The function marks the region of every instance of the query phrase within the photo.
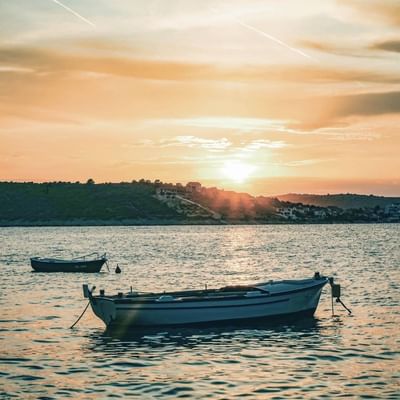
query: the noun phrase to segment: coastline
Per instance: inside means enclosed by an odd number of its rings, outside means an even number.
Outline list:
[[[291,220],[285,221],[245,221],[237,220],[225,221],[209,219],[199,220],[183,220],[173,219],[169,220],[157,219],[153,219],[105,220],[78,220],[77,219],[64,221],[60,220],[50,221],[26,221],[22,220],[12,221],[0,221],[0,228],[11,227],[78,227],[123,226],[226,226],[247,225],[251,226],[260,225],[345,225],[364,224],[395,224],[400,221],[295,221]]]

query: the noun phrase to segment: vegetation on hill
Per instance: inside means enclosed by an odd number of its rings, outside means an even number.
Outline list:
[[[373,208],[377,206],[384,207],[391,204],[400,202],[400,197],[386,197],[370,195],[346,194],[321,195],[305,194],[295,194],[291,193],[289,194],[281,195],[277,196],[278,200],[294,203],[300,203],[322,207],[339,207],[343,209]]]
[[[32,222],[37,221],[95,220],[106,221],[110,220],[155,219],[182,219],[180,215],[153,197],[155,190],[154,185],[143,183],[95,184],[90,179],[86,184],[57,182],[37,184],[38,183],[0,183],[0,221],[15,221],[19,220]]]
[[[287,195],[276,198],[259,196],[255,197],[248,194],[203,187],[197,181],[185,185],[164,184],[158,180],[152,183],[143,179],[138,182],[126,183],[109,183],[97,184],[90,178],[85,184],[64,182],[38,183],[24,183],[0,182],[0,225],[101,225],[138,224],[233,223],[315,223],[400,222],[400,199],[357,195]]]
[[[232,191],[219,190],[215,188],[208,189],[204,188],[201,192],[193,193],[192,198],[198,202],[218,213],[226,220],[234,221],[241,220],[248,221],[252,220],[261,222],[267,220],[270,222],[274,222],[280,219],[276,214],[276,209],[284,205],[280,201],[274,198],[264,197],[254,197],[246,193],[239,193]]]

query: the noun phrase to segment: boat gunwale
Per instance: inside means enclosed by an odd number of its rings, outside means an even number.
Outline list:
[[[72,260],[54,259],[35,257],[29,259],[35,263],[46,264],[46,265],[51,264],[62,264],[67,265],[71,264],[74,265],[83,264],[94,263],[102,261],[104,262],[108,260],[106,259],[108,258],[104,257],[93,259],[86,260],[80,259]]]
[[[246,296],[247,292],[244,292],[239,295],[233,295],[221,297],[215,296],[207,296],[207,292],[203,290],[202,297],[174,298],[170,300],[165,300],[159,301],[160,296],[165,296],[183,292],[177,292],[155,293],[148,294],[121,298],[117,296],[103,296],[97,295],[93,296],[93,299],[98,300],[114,302],[116,306],[126,304],[137,305],[135,304],[153,305],[172,304],[187,303],[212,302],[231,301],[244,300],[248,301],[279,296],[284,296],[314,289],[321,288],[328,283],[328,278],[322,278],[317,281],[318,283],[313,285],[309,285],[305,287],[279,292],[270,292],[254,296]],[[152,296],[152,299],[143,299],[147,296]],[[251,303],[248,305],[256,305],[260,303]],[[256,286],[253,291],[257,291]],[[202,291],[198,291],[199,295]]]

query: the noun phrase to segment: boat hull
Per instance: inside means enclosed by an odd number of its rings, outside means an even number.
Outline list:
[[[31,265],[34,271],[39,272],[70,272],[93,273],[99,272],[106,261],[106,259],[104,258],[96,260],[82,260],[72,261],[45,261],[38,259],[31,258]]]
[[[280,293],[270,293],[247,297],[245,296],[229,297],[220,299],[206,298],[191,301],[176,299],[165,302],[143,302],[123,298],[119,299],[96,296],[91,298],[91,305],[95,314],[110,328],[117,326],[136,327],[172,326],[189,325],[204,325],[261,320],[265,321],[288,317],[307,315],[312,316],[317,308],[322,289],[327,281],[314,282],[307,286]]]

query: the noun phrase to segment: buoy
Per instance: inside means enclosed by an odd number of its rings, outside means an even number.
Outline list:
[[[116,272],[118,274],[122,272],[119,266],[118,267],[118,263],[115,270],[115,274]]]

